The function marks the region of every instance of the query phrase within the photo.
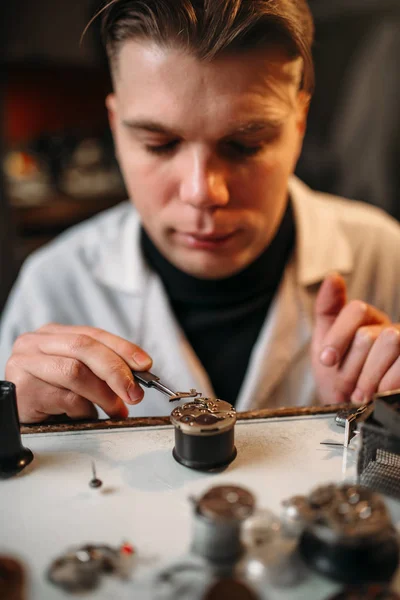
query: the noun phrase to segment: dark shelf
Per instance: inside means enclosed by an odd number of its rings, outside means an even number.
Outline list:
[[[57,194],[48,201],[35,205],[11,205],[11,211],[16,233],[16,260],[19,265],[26,259],[29,254],[70,227],[96,214],[113,206],[126,199],[126,195],[114,196],[100,196],[93,198],[76,199],[61,194]]]
[[[59,232],[81,221],[90,217],[99,212],[115,205],[125,199],[125,195],[109,197],[109,196],[79,199],[69,197],[61,194],[57,194],[50,200],[40,204],[34,205],[17,205],[12,207],[17,231],[20,235],[31,235],[36,234],[43,235],[49,232]]]

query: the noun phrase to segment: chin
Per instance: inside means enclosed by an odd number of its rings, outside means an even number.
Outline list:
[[[187,274],[200,279],[211,280],[215,280],[227,278],[243,270],[248,265],[241,265],[233,261],[228,264],[217,264],[213,261],[195,262],[197,261],[187,261],[181,264],[176,264],[176,266]]]

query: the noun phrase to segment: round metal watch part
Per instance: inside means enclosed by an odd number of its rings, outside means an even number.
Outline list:
[[[380,495],[359,485],[346,484],[340,486],[332,485],[322,486],[316,489],[306,498],[311,512],[307,511],[305,526],[299,545],[300,553],[307,564],[325,576],[340,582],[353,585],[388,582],[397,568],[399,557],[399,543],[388,511]]]
[[[48,579],[55,585],[70,593],[80,593],[90,591],[94,589],[99,585],[102,574],[117,574],[125,578],[126,565],[124,559],[125,549],[130,549],[130,545],[125,544],[119,548],[113,548],[107,545],[101,545],[87,544],[79,548],[75,548],[70,550],[52,562],[47,573]]]
[[[215,566],[233,564],[243,552],[243,545],[241,541],[241,528],[243,521],[253,513],[255,505],[255,500],[252,493],[241,487],[229,485],[211,487],[201,498],[194,500],[194,513],[192,547],[193,553],[204,558]]]
[[[252,589],[246,584],[240,581],[234,579],[224,578],[225,579],[220,579],[211,585],[204,595],[203,600],[219,600],[222,598],[228,598],[240,600],[257,600],[258,597]]]
[[[180,463],[192,469],[209,470],[224,468],[233,461],[237,453],[234,443],[234,426],[237,420],[235,408],[229,403],[219,399],[203,398],[197,398],[176,408],[171,413],[170,419],[175,429],[175,446],[173,450],[173,457]]]
[[[400,596],[395,591],[391,590],[386,586],[372,585],[374,586],[362,586],[350,587],[335,595],[329,598],[329,600],[400,600]]]
[[[197,511],[204,516],[213,520],[236,520],[240,521],[245,519],[253,513],[255,505],[255,500],[253,494],[242,487],[229,485],[211,487],[197,502]]]

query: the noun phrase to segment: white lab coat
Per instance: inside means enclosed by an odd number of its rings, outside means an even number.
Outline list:
[[[3,315],[0,333],[0,368],[3,372],[15,338],[24,331],[32,331],[48,322],[96,326],[119,335],[143,347],[153,358],[153,371],[172,389],[179,391],[195,388],[210,397],[215,394],[205,371],[173,315],[161,280],[145,265],[139,246],[139,218],[129,203],[124,203],[71,229],[28,259],[15,286]],[[319,285],[328,273],[335,271],[344,275],[347,282],[349,299],[359,298],[371,303],[387,313],[396,321],[400,319],[400,225],[380,210],[373,207],[314,192],[296,178],[291,178],[290,189],[296,224],[296,246],[251,355],[248,369],[235,406],[239,411],[265,407],[294,406],[318,403],[310,365],[309,348],[312,332],[314,301]],[[143,402],[129,409],[131,416],[168,415],[172,409],[166,398],[154,390],[146,390]]]

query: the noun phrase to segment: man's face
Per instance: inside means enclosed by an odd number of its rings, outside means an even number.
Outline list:
[[[178,268],[191,275],[207,279],[223,278],[238,272],[255,260],[270,243],[280,223],[288,198],[288,179],[294,170],[303,138],[307,102],[303,94],[298,92],[302,66],[300,60],[290,61],[279,47],[249,51],[244,54],[226,55],[209,62],[200,61],[190,54],[177,49],[165,49],[151,43],[128,41],[120,49],[115,77],[115,93],[107,98],[110,121],[114,136],[117,155],[129,194],[141,217],[144,228],[161,253]]]

